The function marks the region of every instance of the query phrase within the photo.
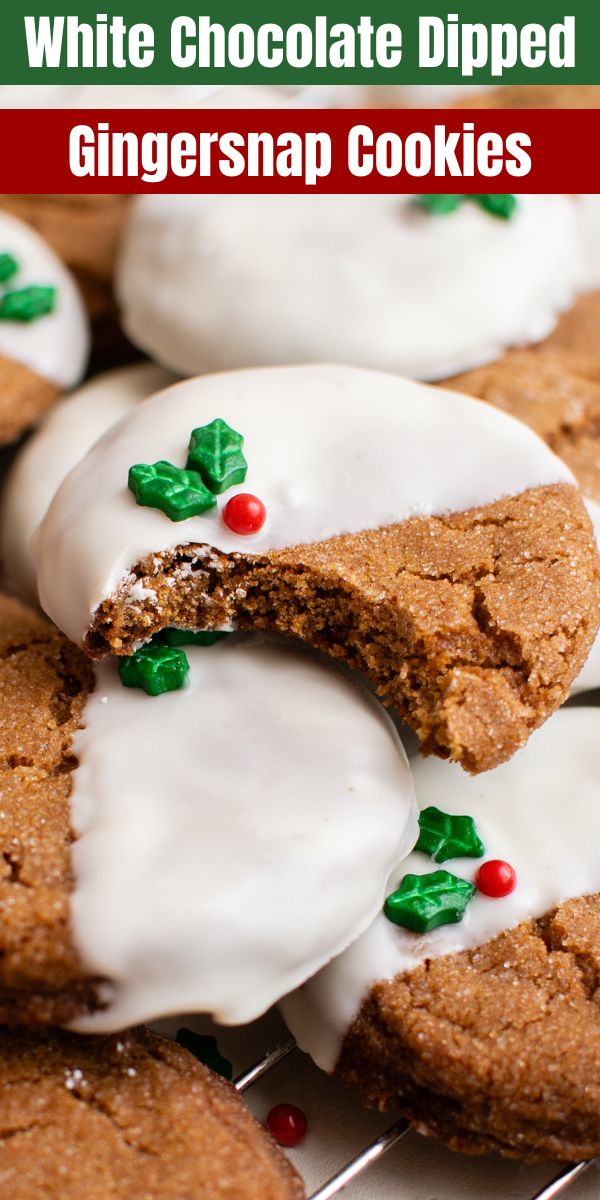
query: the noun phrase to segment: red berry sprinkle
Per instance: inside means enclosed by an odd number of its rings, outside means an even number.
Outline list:
[[[501,898],[510,894],[516,886],[517,878],[514,868],[508,863],[502,860],[489,860],[482,865],[477,872],[475,881],[479,891],[488,897]]]
[[[233,496],[227,503],[223,511],[223,519],[226,525],[235,533],[246,536],[257,533],[263,526],[266,518],[266,509],[260,498],[248,493],[240,493]]]
[[[307,1119],[302,1109],[290,1104],[279,1104],[272,1108],[268,1114],[265,1123],[267,1130],[279,1145],[289,1148],[297,1146],[305,1137],[307,1130]]]

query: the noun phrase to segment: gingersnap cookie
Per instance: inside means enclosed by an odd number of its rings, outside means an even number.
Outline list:
[[[254,1119],[234,1088],[178,1045],[144,1028],[115,1037],[84,1038],[59,1031],[0,1030],[0,1177],[5,1194],[16,1200],[79,1200],[84,1195],[93,1200],[175,1200],[192,1195],[199,1200],[298,1200],[306,1194],[293,1166]]]
[[[135,200],[123,240],[117,276],[117,294],[125,332],[136,346],[180,374],[273,364],[333,362],[391,370],[414,378],[437,379],[497,357],[503,348],[539,340],[550,332],[560,312],[572,302],[582,271],[573,201],[560,195],[441,197],[387,196],[288,196],[283,204],[277,196],[152,196]]]
[[[572,307],[562,315],[552,333],[534,348],[541,354],[567,351],[584,356],[595,356],[599,354],[600,346],[600,290],[591,290],[579,296]]]
[[[49,247],[27,226],[4,213],[0,213],[0,445],[11,441],[40,418],[62,392],[77,383],[85,369],[89,345],[88,325],[80,296],[72,278]]]
[[[600,834],[600,711],[596,708],[572,708],[559,711],[508,764],[472,781],[454,766],[433,760],[414,762],[415,785],[421,810],[418,845],[390,882],[384,909],[370,930],[339,958],[284,1003],[284,1015],[301,1044],[321,1065],[360,1087],[371,1103],[398,1106],[420,1132],[441,1138],[453,1148],[472,1153],[492,1150],[526,1159],[576,1159],[596,1156],[600,1150],[600,1015],[597,986],[600,963],[600,870],[597,851]]]
[[[55,405],[45,420],[29,439],[14,462],[3,489],[0,510],[0,560],[4,567],[4,581],[10,591],[29,603],[37,603],[36,573],[31,544],[33,536],[62,480],[101,436],[114,424],[152,393],[169,385],[175,378],[154,364],[142,363],[104,373],[87,382],[70,396]]]
[[[551,352],[549,347],[542,357],[535,349],[508,353],[498,361],[445,381],[447,386],[492,404],[522,421],[535,431],[568,466],[575,476],[585,496],[600,504],[600,457],[597,431],[600,423],[600,357],[588,356],[557,348]]]
[[[496,88],[477,89],[475,94],[471,93],[455,100],[454,106],[462,108],[506,109],[521,108],[596,108],[600,106],[600,87],[595,85],[506,85]]]
[[[543,355],[535,351],[512,352],[497,362],[449,380],[447,385],[493,404],[528,424],[567,463],[579,482],[600,546],[600,458],[597,432],[600,420],[600,359],[548,346]],[[584,690],[600,686],[600,642],[596,641],[580,674],[573,685],[573,690]]]
[[[0,735],[1,843],[0,1014],[1,1021],[71,1023],[98,1033],[178,1012],[207,1012],[230,1024],[254,1019],[361,933],[379,910],[388,874],[414,842],[416,826],[412,780],[400,739],[389,717],[364,685],[310,652],[272,640],[195,634],[174,629],[119,666],[109,659],[96,668],[42,619],[6,598],[0,601]]]
[[[509,757],[564,698],[592,643],[598,626],[597,559],[592,527],[568,468],[524,424],[469,398],[378,373],[329,366],[236,372],[186,381],[145,402],[89,453],[61,486],[35,538],[40,600],[50,617],[93,657],[128,654],[163,627],[267,629],[300,639],[364,672],[420,737],[425,752],[453,758],[470,771],[486,770]]]

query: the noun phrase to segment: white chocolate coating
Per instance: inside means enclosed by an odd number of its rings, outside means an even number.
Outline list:
[[[173,377],[160,367],[144,363],[114,370],[95,377],[53,408],[46,419],[26,443],[12,467],[3,491],[0,512],[0,560],[3,565],[5,583],[12,592],[28,603],[37,603],[36,572],[31,543],[35,530],[44,516],[56,491],[65,477],[102,435],[141,401],[173,381]]]
[[[400,739],[385,712],[363,685],[314,654],[271,640],[234,637],[207,648],[186,647],[191,669],[186,689],[153,698],[121,685],[114,660],[97,667],[97,689],[87,702],[83,728],[73,740],[79,764],[73,776],[72,819],[77,838],[72,852],[77,885],[71,902],[75,942],[85,965],[112,982],[108,1011],[78,1022],[80,1028],[99,1033],[178,1011],[213,1013],[222,1023],[248,1022],[313,973],[366,928],[382,903],[387,875],[416,841],[416,810],[411,775]]]
[[[412,969],[425,959],[480,946],[502,931],[510,929],[529,917],[540,917],[564,900],[600,891],[600,711],[596,708],[560,709],[507,764],[472,779],[458,767],[432,758],[411,762],[420,809],[433,805],[447,812],[472,815],[487,851],[483,859],[463,858],[436,864],[426,854],[413,852],[391,878],[388,895],[406,874],[424,874],[441,868],[472,882],[482,861],[498,858],[510,862],[517,874],[517,887],[505,899],[492,899],[476,892],[460,924],[442,926],[423,936],[394,925],[381,913],[368,931],[310,982],[283,1002],[284,1017],[301,1045],[327,1070],[333,1070],[346,1031],[374,983]]]
[[[333,361],[394,371],[413,378],[439,379],[497,358],[506,347],[536,342],[551,332],[560,311],[569,305],[582,275],[573,201],[561,195],[520,195],[517,212],[509,222],[494,218],[470,201],[448,216],[436,216],[419,209],[411,196],[151,196],[137,198],[125,232],[116,283],[124,326],[131,340],[156,360],[182,374],[268,364]]]
[[[17,289],[33,285],[55,286],[57,291],[54,311],[31,322],[0,320],[0,354],[21,363],[51,382],[65,389],[74,386],[83,375],[89,351],[89,331],[87,315],[78,289],[72,276],[49,246],[27,225],[4,212],[0,212],[0,253],[10,253],[19,263],[19,272],[4,285],[0,285],[0,291]]]
[[[390,525],[416,514],[425,516],[481,506],[536,486],[574,481],[568,469],[531,430],[496,408],[471,398],[380,373],[333,366],[267,369],[201,377],[178,384],[144,403],[105,437],[64,481],[34,539],[41,606],[72,640],[82,642],[99,602],[132,584],[130,569],[145,556],[188,543],[207,544],[223,551],[256,553],[325,539],[329,536]],[[137,506],[126,482],[131,465],[164,459],[184,467],[191,430],[219,417],[245,436],[244,451],[249,467],[245,482],[219,496],[217,506],[201,516],[175,523],[157,509]],[[230,497],[241,490],[259,496],[268,510],[263,531],[252,537],[237,536],[225,526],[220,513]]]
[[[583,194],[577,197],[577,212],[579,229],[583,244],[583,252],[585,276],[585,285],[590,289],[596,289],[600,287],[600,194]]]
[[[89,85],[63,84],[49,85],[45,84],[35,85],[0,85],[0,108],[54,108],[59,109],[82,108],[114,109],[181,108],[194,108],[202,106],[207,98],[219,90],[218,85]]]
[[[572,693],[578,693],[600,688],[600,633],[593,644],[585,664],[572,686]],[[593,524],[597,543],[600,551],[600,505],[594,501],[586,498],[585,502]]]

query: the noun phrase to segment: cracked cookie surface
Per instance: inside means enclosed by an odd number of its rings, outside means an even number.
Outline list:
[[[265,629],[300,639],[366,673],[382,695],[390,699],[420,738],[425,752],[457,760],[470,772],[486,771],[508,758],[567,696],[571,682],[583,664],[597,631],[597,559],[591,525],[580,497],[571,486],[559,484],[532,490],[477,510],[429,518],[413,518],[390,528],[345,535],[310,545],[272,551],[262,556],[229,555],[191,544],[148,557],[133,570],[119,592],[99,606],[85,646],[91,655],[124,654],[165,626],[218,628],[234,621],[240,629]]]
[[[562,349],[551,338],[543,355],[537,351],[512,352],[497,362],[456,377],[451,382],[452,387],[503,409],[530,426],[571,469],[586,496],[600,503],[600,358]],[[600,329],[600,308],[597,314]]]
[[[421,1132],[439,1137],[454,1149],[470,1153],[497,1151],[520,1158],[573,1160],[597,1156],[600,1150],[600,1014],[598,984],[600,977],[600,895],[567,901],[544,919],[527,921],[478,949],[426,961],[412,972],[374,986],[345,1038],[336,1072],[348,1083],[357,1083],[373,1104],[398,1106]]]
[[[304,1190],[292,1166],[252,1116],[233,1087],[198,1062],[185,1049],[147,1030],[139,1029],[113,1038],[87,1038],[51,1031],[34,1034],[16,1030],[0,1031],[0,1176],[3,1192],[16,1200],[112,1200],[177,1200],[190,1195],[202,1200],[270,1200],[301,1200]]]

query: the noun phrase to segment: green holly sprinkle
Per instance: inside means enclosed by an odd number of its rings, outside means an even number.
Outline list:
[[[242,451],[244,438],[229,426],[226,422],[219,418],[208,425],[194,429],[191,435],[186,469],[198,472],[206,486],[215,494],[219,494],[245,480],[248,467]]]
[[[151,643],[142,647],[131,656],[120,660],[118,667],[120,679],[124,686],[141,689],[151,696],[155,696],[182,688],[189,671],[189,663],[183,650],[173,647]]]
[[[459,195],[441,194],[421,195],[416,198],[416,204],[432,215],[447,215],[454,212],[466,202],[472,202],[477,204],[489,214],[504,220],[509,220],[517,209],[517,197],[512,194],[465,194]]]
[[[231,1082],[233,1075],[233,1068],[231,1062],[220,1053],[217,1041],[212,1035],[201,1035],[187,1028],[182,1028],[177,1031],[175,1041],[213,1071]]]
[[[50,313],[54,310],[56,297],[56,287],[30,286],[17,290],[6,292],[0,300],[0,319],[28,323]]]
[[[446,215],[455,211],[462,205],[464,197],[460,195],[442,194],[433,194],[431,195],[421,195],[417,197],[415,203],[433,215]]]
[[[19,265],[16,259],[9,253],[0,253],[0,282],[6,282],[16,274],[19,268]]]
[[[152,465],[139,463],[129,469],[128,485],[139,505],[160,509],[175,523],[200,514],[216,504],[214,496],[204,485],[196,472],[183,469],[165,461],[160,461]]]
[[[167,628],[159,633],[154,640],[165,645],[175,647],[189,645],[210,646],[229,635],[228,631],[211,630],[195,631],[173,628]]]
[[[492,215],[504,220],[510,220],[516,210],[517,204],[516,196],[512,194],[494,194],[488,195],[480,194],[472,198],[486,211]]]
[[[422,875],[406,874],[397,890],[387,897],[384,908],[385,916],[392,922],[418,933],[427,933],[441,925],[460,922],[476,889],[474,885],[444,870]]]
[[[452,858],[465,857],[482,858],[486,848],[477,834],[473,818],[469,816],[455,816],[432,806],[422,811],[419,818],[420,834],[414,850],[428,854],[435,862],[440,863]]]

